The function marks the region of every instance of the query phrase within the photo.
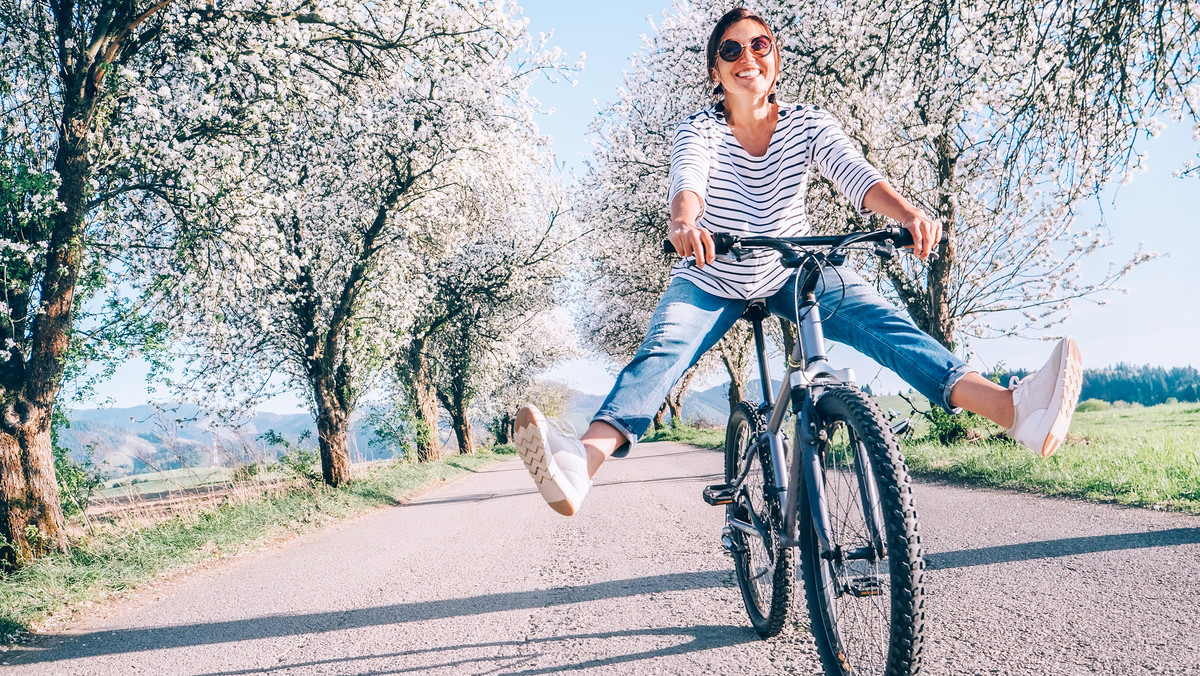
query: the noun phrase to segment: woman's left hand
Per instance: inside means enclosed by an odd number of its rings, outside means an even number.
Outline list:
[[[903,225],[912,235],[914,241],[913,252],[920,260],[925,261],[929,255],[937,246],[941,237],[942,229],[940,223],[931,219],[918,209],[915,214],[903,221]]]

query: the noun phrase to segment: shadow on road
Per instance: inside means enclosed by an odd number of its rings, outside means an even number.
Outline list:
[[[1200,544],[1200,528],[1180,528],[1158,531],[1069,538],[928,554],[925,558],[928,569],[951,569],[1010,562],[1043,559],[1100,552],[1193,544]]]
[[[419,498],[407,504],[411,506],[439,505],[460,503],[477,502],[494,499],[531,495],[536,494],[537,490],[530,481],[531,487],[497,492],[481,492],[462,495],[449,498]],[[688,475],[647,479],[633,479],[621,481],[599,481],[595,483],[595,488],[633,484],[678,483],[694,482],[699,483],[712,483],[721,481],[723,475],[715,474],[690,474]],[[696,493],[696,500],[700,501],[700,488]]]
[[[281,664],[271,667],[205,673],[200,676],[236,676],[335,665],[344,669],[351,664],[379,660],[400,660],[434,654],[449,654],[459,651],[486,650],[486,654],[454,660],[380,670],[352,671],[358,676],[378,676],[441,669],[466,669],[472,666],[492,666],[487,673],[502,671],[506,674],[527,676],[593,668],[738,645],[760,640],[748,627],[704,626],[647,628],[607,632],[563,635],[527,639],[520,641],[504,641],[473,643],[378,654],[350,656],[314,661]],[[569,645],[585,640],[638,639],[648,637],[668,638],[677,637],[685,642],[660,648],[581,661],[577,663],[521,668],[522,663],[527,663],[542,655],[546,646],[556,642],[563,642]]]
[[[331,612],[269,616],[230,621],[76,634],[70,640],[46,649],[33,648],[18,657],[8,654],[16,663],[32,663],[222,643],[450,618],[470,616],[493,612],[537,608],[673,591],[685,591],[733,586],[732,571],[698,571],[612,581],[579,586],[492,594],[471,597],[417,602]],[[679,631],[694,632],[700,629],[692,628]]]

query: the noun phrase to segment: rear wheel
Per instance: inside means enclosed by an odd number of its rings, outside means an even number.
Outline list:
[[[909,479],[898,444],[879,408],[859,390],[847,387],[829,388],[815,405],[823,438],[821,442],[824,487],[833,552],[821,555],[805,483],[799,482],[799,525],[803,576],[813,632],[827,674],[867,676],[878,675],[898,676],[918,673],[921,667],[923,620],[923,558]]]
[[[746,457],[746,450],[765,428],[765,421],[752,405],[742,401],[735,410],[728,423],[725,451],[725,477],[728,484],[741,475],[745,462],[750,464],[746,480],[727,509],[728,534],[733,544],[733,555],[738,582],[749,617],[756,632],[764,638],[777,635],[785,625],[792,605],[795,587],[795,549],[777,547],[782,529],[783,519],[769,448],[760,448]]]

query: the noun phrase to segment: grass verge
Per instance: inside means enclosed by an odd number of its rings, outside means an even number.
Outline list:
[[[725,441],[725,430],[711,427],[704,427],[687,424],[677,424],[673,423],[658,430],[653,431],[641,439],[641,443],[664,441],[683,443],[703,448],[715,449],[724,447]]]
[[[929,441],[911,440],[904,443],[905,456],[910,469],[915,475],[961,481],[987,486],[1200,514],[1200,404],[1187,403],[1076,412],[1066,444],[1052,457],[1043,459],[1006,440],[963,442],[948,446]]]
[[[397,505],[421,489],[511,456],[509,447],[498,447],[495,452],[482,452],[469,456],[453,456],[437,462],[418,464],[400,462],[368,468],[349,485],[336,489],[311,485],[297,485],[273,494],[176,516],[150,526],[138,528],[110,526],[75,541],[68,555],[45,557],[16,572],[0,575],[0,635],[9,641],[56,614],[86,606],[156,579],[211,560],[235,556],[269,543],[383,506]]]
[[[916,434],[902,442],[907,463],[913,475],[1005,489],[1200,514],[1200,403],[1164,404],[1152,407],[1096,405],[1094,401],[1076,412],[1066,444],[1051,458],[1041,458],[999,435],[1000,429],[985,422],[984,440],[959,442],[948,446],[922,437],[928,432],[929,424],[919,417],[915,418]],[[709,448],[723,447],[724,430],[683,425],[666,427],[647,436],[643,441],[674,441]],[[879,398],[882,408],[908,409],[908,404],[898,397]]]

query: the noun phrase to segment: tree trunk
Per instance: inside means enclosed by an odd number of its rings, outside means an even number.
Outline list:
[[[938,158],[938,182],[939,200],[937,217],[948,236],[948,241],[938,248],[938,258],[928,264],[928,280],[930,316],[927,327],[921,327],[930,335],[951,350],[955,349],[954,335],[957,321],[950,311],[948,294],[952,271],[956,256],[956,250],[953,236],[955,229],[957,214],[953,196],[956,191],[956,167],[958,154],[949,135],[943,133],[935,141]]]
[[[653,426],[656,431],[663,429],[665,426],[665,416],[668,409],[668,400],[665,400],[658,410],[653,418]]]
[[[440,459],[441,454],[438,442],[438,408],[436,391],[427,355],[425,351],[426,338],[414,338],[409,348],[407,372],[400,374],[406,386],[409,401],[418,422],[423,428],[417,431],[417,459],[420,463]]]
[[[459,454],[474,454],[476,450],[473,428],[465,410],[460,409],[451,412],[454,430],[458,446]]]
[[[736,409],[738,403],[744,400],[745,385],[744,360],[738,359],[739,355],[735,354],[732,347],[723,344],[728,337],[720,344],[720,352],[722,360],[730,377],[730,381],[728,389],[728,397],[731,415]]]
[[[9,543],[0,558],[17,565],[53,551],[66,551],[67,540],[51,450],[52,411],[60,387],[73,327],[75,293],[83,245],[82,236],[86,213],[87,185],[91,172],[89,156],[93,101],[80,89],[67,90],[55,164],[60,180],[57,197],[63,209],[53,216],[41,284],[39,310],[30,330],[28,363],[21,363],[19,355],[5,365],[3,377],[3,413],[0,425],[0,533]]]
[[[512,438],[512,431],[515,420],[515,416],[505,412],[494,418],[491,426],[491,430],[495,438],[495,444],[509,444]]]
[[[348,437],[350,412],[336,395],[331,379],[324,379],[314,386],[317,414],[317,428],[323,480],[327,485],[337,487],[349,482],[351,478],[351,470]]]
[[[797,327],[791,322],[781,318],[780,323],[782,338],[785,363],[785,367],[788,360],[790,360],[797,340]]]
[[[684,375],[668,395],[666,403],[674,420],[679,423],[683,423],[682,410],[683,399],[689,387],[697,372],[697,368],[692,366]]]
[[[20,565],[55,551],[64,552],[68,546],[54,468],[50,429],[52,416],[49,409],[37,407],[30,410],[30,419],[18,427],[10,427],[6,420],[0,435],[0,532],[11,545],[0,551],[0,558],[6,565]]]

